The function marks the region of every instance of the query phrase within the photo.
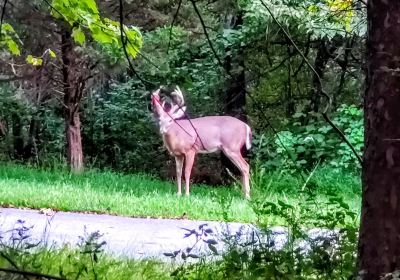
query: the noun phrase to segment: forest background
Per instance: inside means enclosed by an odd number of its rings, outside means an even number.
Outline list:
[[[149,93],[161,85],[170,86],[178,85],[183,88],[191,116],[218,115],[231,115],[249,122],[254,131],[253,148],[249,156],[253,167],[264,172],[283,170],[293,173],[309,172],[316,166],[327,166],[333,170],[345,170],[358,173],[360,166],[355,154],[335,130],[334,126],[342,130],[359,156],[363,145],[362,109],[363,57],[366,27],[365,5],[361,2],[341,0],[325,1],[302,1],[284,0],[266,4],[261,1],[124,1],[122,20],[118,1],[98,1],[98,11],[92,0],[78,1],[74,9],[63,7],[62,1],[21,1],[10,3],[3,15],[1,66],[0,103],[0,157],[6,161],[20,161],[41,166],[65,165],[67,161],[71,170],[80,171],[83,167],[105,169],[132,173],[143,172],[170,179],[174,174],[173,162],[162,146],[162,142],[148,108]],[[193,180],[216,185],[226,183],[227,177],[219,156],[207,156],[199,158]],[[119,37],[119,23],[125,23],[127,32]],[[124,53],[121,38],[127,38],[128,53]]]

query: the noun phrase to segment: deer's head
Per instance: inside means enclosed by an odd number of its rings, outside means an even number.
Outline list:
[[[176,86],[175,90],[168,95],[170,96],[161,96],[161,87],[151,94],[151,109],[160,126],[160,133],[166,133],[170,125],[177,119],[182,118],[185,114],[186,107],[184,103],[183,95],[179,87]]]

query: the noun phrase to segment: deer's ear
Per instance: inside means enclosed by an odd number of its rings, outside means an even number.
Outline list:
[[[161,88],[157,89],[156,91],[152,92],[151,97],[152,95],[152,99],[154,97],[158,97],[159,99],[159,96]]]

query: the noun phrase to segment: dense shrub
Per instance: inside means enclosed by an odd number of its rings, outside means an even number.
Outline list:
[[[128,171],[136,171],[153,172],[161,167],[165,162],[166,154],[162,147],[162,141],[157,131],[156,124],[148,110],[148,105],[150,101],[149,93],[131,81],[126,82],[114,82],[108,85],[104,90],[93,92],[87,100],[86,104],[85,113],[83,117],[83,133],[84,149],[88,162],[95,166],[103,168],[107,167],[119,170]]]
[[[270,137],[264,134],[259,135],[254,139],[255,153],[261,168],[268,169],[282,168],[295,170],[309,169],[318,163],[324,164],[336,168],[341,168],[357,170],[359,167],[356,157],[346,143],[344,143],[330,125],[325,122],[322,117],[317,115],[309,118],[307,124],[303,125],[306,116],[302,113],[298,113],[293,116],[296,121],[292,123],[288,128]],[[335,113],[332,119],[333,123],[343,131],[351,143],[360,154],[363,146],[363,129],[362,110],[353,105],[341,105]]]

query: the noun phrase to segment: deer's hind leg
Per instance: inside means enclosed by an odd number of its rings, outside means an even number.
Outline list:
[[[249,199],[250,197],[250,170],[249,165],[244,159],[241,154],[240,150],[236,151],[232,151],[228,149],[222,149],[223,153],[238,167],[241,172],[242,176],[242,190],[246,198]]]

